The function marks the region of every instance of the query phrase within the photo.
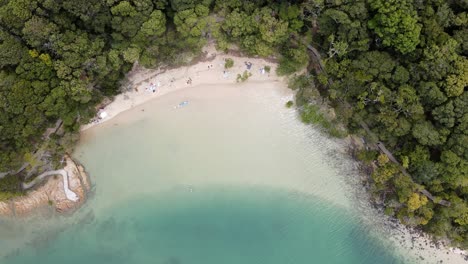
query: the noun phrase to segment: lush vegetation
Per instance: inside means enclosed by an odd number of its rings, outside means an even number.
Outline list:
[[[23,172],[56,165],[67,148],[73,145],[74,134],[82,123],[86,122],[95,115],[95,106],[106,96],[114,95],[118,92],[125,74],[137,63],[146,67],[152,67],[164,64],[180,64],[188,62],[187,58],[197,54],[208,39],[215,36],[219,47],[226,50],[229,43],[237,43],[247,54],[267,56],[274,55],[281,51],[287,56],[305,53],[304,47],[289,50],[288,34],[302,30],[299,6],[271,1],[158,0],[99,1],[69,0],[60,1],[40,0],[0,0],[0,111],[0,173],[15,172],[26,162],[28,166]],[[307,64],[306,56],[298,56],[300,62],[288,62],[289,72]],[[57,119],[64,122],[55,133],[50,134],[46,129],[55,126]],[[247,79],[248,75],[242,75],[241,80]],[[232,66],[228,60],[226,66]]]
[[[306,8],[311,15],[311,28],[314,33],[312,46],[321,47],[325,71],[313,70],[316,88],[335,108],[336,114],[351,132],[365,136],[367,140],[384,142],[407,173],[384,154],[378,155],[374,152],[358,155],[374,168],[371,179],[375,201],[386,206],[385,212],[396,217],[406,224],[420,227],[440,237],[447,237],[464,247],[468,247],[468,97],[466,91],[468,83],[468,3],[464,1],[450,1],[432,0],[426,1],[394,0],[338,1],[309,1]],[[325,122],[308,106],[302,115],[314,122]],[[312,98],[307,91],[311,89],[312,85],[304,85],[297,101],[307,101]],[[361,128],[364,120],[377,138],[373,138]],[[423,195],[422,190],[429,191],[435,198],[434,202]],[[443,199],[449,201],[451,206],[444,206],[437,202]]]
[[[67,0],[61,1],[39,0],[0,0],[0,119],[0,176],[9,171],[16,172],[24,164],[29,166],[15,177],[21,178],[35,170],[55,166],[64,152],[74,141],[74,135],[81,123],[86,122],[95,114],[94,106],[101,101],[103,96],[113,95],[117,93],[124,75],[137,61],[144,66],[151,67],[163,61],[176,63],[182,61],[186,52],[197,52],[204,43],[202,37],[209,10],[207,6],[210,1],[197,1],[201,3],[189,3],[185,1],[154,1],[150,0],[118,1],[103,1]],[[0,181],[0,191],[14,193],[20,191],[20,184],[10,184],[6,178]],[[54,127],[58,119],[63,122],[57,131],[51,135],[45,130],[49,127]]]
[[[245,70],[242,74],[237,74],[236,81],[237,82],[243,82],[247,81],[250,76],[252,76],[252,73],[249,71]]]
[[[21,180],[32,171],[58,166],[62,154],[76,141],[76,133],[80,125],[95,115],[95,107],[103,98],[117,93],[125,74],[137,63],[146,67],[155,67],[162,64],[182,64],[198,53],[207,40],[214,39],[221,50],[228,50],[234,43],[246,54],[274,57],[279,61],[278,74],[288,75],[304,68],[310,60],[306,45],[318,47],[324,68],[317,66],[317,60],[310,64],[306,73],[291,80],[290,86],[298,91],[296,104],[302,111],[303,121],[322,125],[331,133],[342,136],[342,129],[336,130],[338,120],[349,132],[364,135],[369,142],[383,141],[407,173],[384,154],[361,151],[357,156],[374,168],[371,179],[375,201],[384,205],[386,213],[397,217],[405,224],[421,227],[437,236],[446,237],[468,248],[468,97],[466,90],[468,83],[468,3],[464,0],[358,0],[352,1],[332,0],[260,1],[238,0],[61,0],[0,0],[0,173],[17,170],[26,164],[26,169],[0,180],[0,197],[10,197],[18,192]],[[330,121],[310,102],[316,102],[319,95],[335,109],[336,121]],[[363,130],[361,121],[365,121],[376,137],[371,137]],[[50,134],[46,128],[55,127],[57,119],[64,123]],[[423,189],[435,196],[434,201],[422,194]],[[437,200],[449,200],[450,206],[440,205]],[[240,81],[249,77],[247,73],[239,77]]]
[[[225,61],[225,63],[224,68],[227,69],[232,68],[234,65],[234,60],[230,58],[227,58]]]

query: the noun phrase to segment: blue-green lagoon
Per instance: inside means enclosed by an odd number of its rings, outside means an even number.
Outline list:
[[[172,93],[153,100],[83,133],[81,142],[74,154],[85,166],[91,177],[94,188],[87,203],[73,215],[63,216],[47,213],[39,213],[35,216],[13,222],[4,219],[0,225],[0,263],[5,264],[102,264],[106,263],[165,264],[235,264],[386,263],[412,263],[416,259],[406,260],[396,245],[386,241],[384,232],[372,223],[375,216],[366,203],[364,194],[355,186],[357,174],[352,161],[346,158],[339,143],[328,139],[315,129],[299,123],[295,110],[285,108],[283,104],[293,96],[279,84],[257,83],[254,88],[241,85],[219,87],[206,85]],[[190,103],[182,108],[173,108],[185,99]]]

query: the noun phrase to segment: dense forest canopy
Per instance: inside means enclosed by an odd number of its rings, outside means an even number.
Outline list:
[[[79,126],[95,115],[95,107],[103,98],[118,93],[126,74],[136,63],[149,68],[171,64],[183,64],[191,57],[197,55],[208,40],[215,40],[218,48],[225,51],[234,43],[248,55],[275,56],[279,61],[278,74],[288,75],[304,68],[310,60],[306,44],[315,47],[320,51],[325,70],[310,66],[307,74],[293,79],[298,92],[297,103],[307,112],[316,90],[335,108],[339,121],[352,133],[366,135],[360,125],[364,120],[377,138],[366,136],[367,141],[384,142],[408,174],[384,155],[371,150],[357,155],[372,167],[371,188],[377,202],[385,205],[387,214],[397,217],[405,224],[421,227],[439,237],[447,237],[468,248],[468,96],[466,92],[468,81],[468,2],[464,0],[301,0],[293,1],[245,0],[0,0],[0,178],[0,199],[22,192],[19,183],[32,173],[56,167],[63,154],[75,141]],[[60,129],[49,134],[48,128],[56,127],[57,119],[62,121]],[[422,190],[430,192],[435,200],[427,199]],[[440,205],[437,200],[449,200],[450,206]]]
[[[406,224],[421,227],[440,237],[449,237],[467,248],[468,244],[468,97],[466,91],[468,84],[468,1],[369,0],[365,1],[314,1],[320,12],[316,17],[317,28],[311,44],[320,47],[325,56],[326,73],[320,73],[316,80],[327,79],[334,80],[330,85],[317,84],[322,87],[322,95],[328,97],[337,110],[337,115],[353,133],[361,133],[361,121],[365,121],[378,138],[367,140],[382,141],[393,152],[398,161],[408,173],[404,173],[395,163],[390,162],[387,156],[374,153],[361,153],[361,160],[377,161],[370,164],[377,165],[372,174],[372,189],[377,201],[385,205],[387,214],[394,215]],[[423,189],[435,196],[434,202],[422,194]],[[449,201],[451,206],[443,206],[437,202],[443,199]]]

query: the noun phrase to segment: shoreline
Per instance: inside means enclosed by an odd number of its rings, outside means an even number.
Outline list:
[[[235,85],[237,74],[242,74],[246,69],[245,61],[253,63],[250,70],[252,74],[248,82],[263,82],[267,81],[276,82],[283,80],[275,74],[277,64],[266,59],[258,58],[240,57],[236,54],[227,54],[217,51],[212,44],[203,48],[205,56],[198,61],[189,65],[175,68],[154,70],[148,69],[133,70],[127,74],[128,82],[135,83],[130,90],[124,91],[113,98],[104,99],[105,106],[99,110],[97,120],[81,126],[80,131],[81,132],[108,121],[120,114],[149,102],[166,94],[203,85],[221,85],[230,84]],[[91,190],[90,180],[83,166],[79,164],[68,155],[64,157],[67,162],[65,167],[56,171],[51,171],[43,173],[44,178],[38,179],[32,185],[28,187],[25,195],[17,197],[4,201],[0,201],[0,216],[13,217],[27,216],[42,208],[49,208],[54,207],[56,212],[63,213],[71,212],[80,207],[86,200],[87,192]],[[231,58],[234,62],[234,67],[226,70],[223,63],[226,58]],[[68,173],[68,186],[72,193],[67,193],[63,180],[64,170]],[[266,66],[271,67],[271,73],[260,74],[260,69]],[[102,111],[106,113],[104,118],[98,118]],[[75,192],[78,199],[69,199]],[[154,93],[150,88],[152,84],[156,88]],[[187,83],[188,78],[192,81]],[[228,74],[223,74],[224,70]],[[110,103],[105,103],[107,99]]]
[[[256,58],[240,57],[235,54],[226,54],[220,51],[217,51],[212,44],[203,48],[206,57],[199,62],[191,65],[168,69],[148,70],[133,70],[127,74],[128,83],[132,84],[130,88],[114,97],[110,103],[98,110],[97,117],[91,122],[81,126],[80,131],[84,131],[100,124],[108,121],[123,112],[134,108],[154,99],[169,93],[202,85],[212,85],[235,84],[237,75],[242,73],[247,70],[252,73],[246,82],[259,81],[283,81],[284,78],[276,75],[277,64],[262,58]],[[224,68],[224,60],[230,57],[234,62],[234,67],[227,69]],[[261,67],[270,66],[270,72],[261,73]],[[253,63],[249,71],[245,64],[246,61]],[[151,91],[153,86],[155,91]]]
[[[87,199],[87,195],[91,188],[90,179],[83,166],[74,161],[70,156],[66,155],[65,158],[66,164],[62,170],[57,171],[44,179],[40,179],[38,184],[34,186],[23,196],[16,197],[6,201],[0,202],[0,216],[13,217],[21,217],[30,215],[42,208],[52,208],[57,212],[61,214],[72,212],[82,206]],[[60,176],[68,175],[67,179],[59,176],[60,172],[64,173]],[[70,199],[70,193],[74,194],[74,199]],[[68,182],[68,192],[64,187]]]
[[[442,239],[438,239],[418,228],[407,226],[401,223],[396,217],[392,217],[385,215],[383,205],[372,202],[370,191],[367,185],[362,185],[369,180],[370,175],[367,166],[355,157],[354,152],[359,149],[364,149],[368,145],[364,143],[355,135],[350,135],[342,140],[343,148],[347,150],[346,154],[355,165],[355,169],[360,177],[351,183],[351,188],[361,188],[361,191],[356,191],[356,195],[365,200],[360,203],[360,211],[366,216],[362,219],[368,225],[376,228],[372,231],[376,237],[384,235],[387,237],[383,242],[388,246],[398,246],[394,251],[410,263],[468,263],[468,252],[459,248],[450,245],[450,241]],[[359,197],[354,198],[359,200]]]
[[[81,132],[111,120],[119,114],[142,105],[169,93],[204,85],[236,85],[236,74],[242,74],[246,68],[244,61],[248,60],[253,63],[251,71],[253,75],[246,82],[280,82],[285,80],[275,74],[277,64],[261,58],[255,58],[239,57],[216,51],[211,45],[204,49],[209,60],[203,60],[190,66],[161,70],[138,70],[128,73],[128,81],[136,84],[130,89],[115,96],[111,102],[102,108],[98,114],[105,112],[105,117],[96,122],[84,125],[80,128]],[[80,193],[76,188],[77,182],[70,181],[70,189],[79,194],[79,199],[76,204],[63,198],[63,189],[59,188],[62,181],[60,177],[49,177],[44,185],[34,188],[25,196],[15,198],[7,203],[0,201],[0,215],[4,215],[10,207],[10,216],[24,216],[41,207],[50,207],[50,195],[55,194],[53,202],[56,211],[60,213],[71,212],[83,204],[86,200],[86,194],[91,188],[88,177],[82,166],[76,164],[69,156],[70,161],[74,164],[76,171],[68,174],[78,179],[80,187],[84,190]],[[427,246],[414,249],[409,243],[401,247],[403,252],[412,251],[411,255],[415,255],[414,252],[425,252],[447,257],[460,254],[460,250],[443,245],[436,249],[431,249],[432,245],[427,242],[427,234],[413,231],[412,229],[398,223],[389,225],[390,221],[384,221],[377,224],[386,227],[392,235],[388,242],[397,245],[402,245],[401,241],[417,243]],[[228,70],[228,76],[223,75],[225,58],[230,58],[234,60],[234,67]],[[260,69],[267,65],[271,67],[271,74],[261,74]],[[151,82],[157,86],[156,92],[151,92]],[[51,194],[50,188],[55,189]],[[445,251],[452,251],[451,255]],[[376,210],[378,214],[384,214]],[[190,84],[186,82],[192,80]],[[425,256],[427,254],[417,254]],[[350,155],[351,160],[355,161]]]

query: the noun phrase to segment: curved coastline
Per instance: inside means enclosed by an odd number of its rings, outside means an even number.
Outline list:
[[[229,70],[230,75],[226,79],[223,74],[224,67],[221,62],[226,58],[233,58],[233,56],[218,53],[209,47],[207,52],[214,55],[212,61],[205,61],[189,67],[185,67],[164,71],[150,71],[129,73],[130,82],[139,84],[130,90],[116,96],[112,102],[100,110],[107,113],[106,117],[96,122],[85,125],[81,128],[82,131],[112,119],[120,113],[139,106],[165,94],[175,91],[205,84],[219,85],[224,84],[234,84],[236,74],[245,71],[244,61],[248,60],[254,63],[253,71],[257,71],[261,66],[268,65],[272,67],[272,72],[275,72],[276,65],[262,59],[238,57],[234,57],[235,67]],[[89,179],[82,166],[75,163],[71,158],[67,156],[67,165],[64,169],[71,178],[68,184],[58,178],[52,177],[47,178],[45,184],[29,192],[27,196],[15,198],[8,202],[0,202],[0,214],[14,216],[26,215],[35,209],[44,206],[54,206],[56,211],[61,212],[71,211],[83,203],[86,199],[86,192],[91,189]],[[410,239],[420,245],[417,249],[423,251],[436,251],[445,256],[451,254],[454,260],[461,254],[458,250],[443,247],[439,250],[434,249],[426,237],[412,234],[407,228],[398,227],[397,233],[402,232],[405,240]],[[282,79],[274,74],[261,75],[256,72],[247,82],[267,81],[272,82],[282,81]],[[77,201],[69,200],[63,185],[69,185],[71,191],[75,193],[78,197]],[[162,83],[157,92],[153,93],[145,89],[152,83]],[[187,78],[193,79],[194,85],[186,83]],[[58,173],[64,176],[63,172],[59,169]]]
[[[284,81],[285,78],[275,75],[277,64],[262,58],[240,57],[237,55],[232,55],[217,51],[213,45],[208,45],[203,50],[206,58],[193,65],[179,67],[172,69],[158,69],[154,70],[134,68],[127,76],[129,87],[113,98],[113,100],[98,110],[98,117],[88,124],[82,126],[79,130],[83,131],[100,124],[109,121],[120,113],[129,110],[161,96],[180,90],[192,88],[201,85],[217,85],[236,84],[236,76],[247,70],[245,63],[249,61],[252,65],[250,69],[252,76],[248,78],[247,82],[253,82],[260,81],[275,82]],[[234,66],[228,69],[224,69],[225,59],[231,58],[234,62]],[[266,66],[270,66],[270,72],[263,72],[260,70]],[[99,117],[102,112],[106,112],[103,118]],[[150,88],[154,86],[155,88],[154,93]]]
[[[124,91],[99,110],[97,118],[88,124],[82,125],[80,132],[110,120],[123,112],[139,106],[166,94],[184,89],[188,89],[202,85],[236,84],[236,74],[241,74],[246,68],[243,62],[248,61],[253,64],[252,71],[256,71],[265,66],[270,66],[272,74],[268,73],[262,74],[254,74],[248,81],[253,82],[277,82],[283,80],[274,73],[277,65],[264,59],[243,57],[223,53],[216,50],[214,46],[206,46],[203,50],[207,58],[193,65],[185,66],[167,70],[163,69],[154,70],[144,69],[138,69],[128,73],[127,77],[132,89]],[[79,165],[70,157],[66,155],[67,165],[62,169],[44,172],[29,183],[23,183],[23,189],[28,191],[25,196],[17,197],[0,203],[0,216],[22,216],[30,214],[37,209],[46,205],[54,206],[57,212],[67,212],[81,205],[85,199],[85,193],[90,191],[89,178],[85,171],[83,166]],[[235,62],[234,67],[224,70],[224,62],[225,58],[232,58]],[[57,179],[52,175],[62,175],[62,189],[57,184]],[[75,177],[78,177],[82,186],[75,190]],[[66,169],[70,164],[77,168],[74,173]],[[148,89],[151,84],[157,85],[155,92]],[[98,117],[101,112],[107,113],[104,118]],[[45,182],[41,187],[35,185]],[[189,77],[192,81],[187,83]]]

